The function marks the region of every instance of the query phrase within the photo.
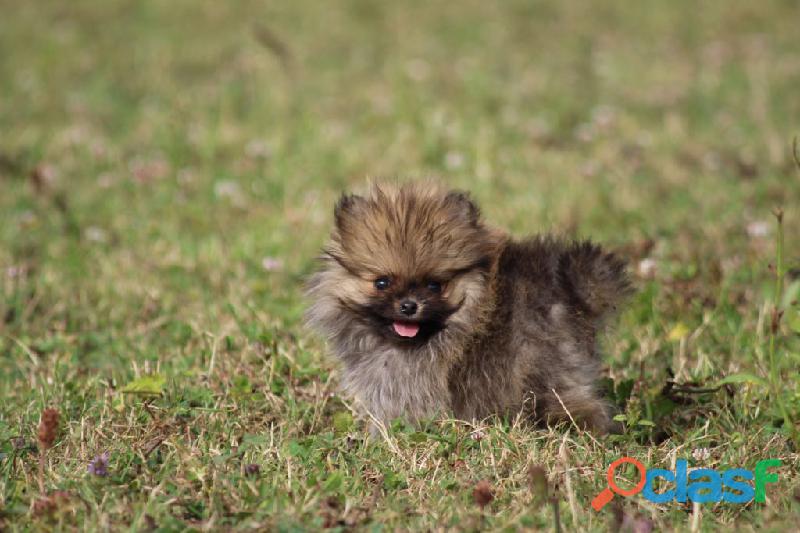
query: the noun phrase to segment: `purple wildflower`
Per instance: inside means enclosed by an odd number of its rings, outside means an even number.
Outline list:
[[[103,452],[102,454],[98,455],[89,463],[88,468],[88,472],[93,475],[100,477],[106,477],[108,474],[108,468],[109,452]]]
[[[255,476],[259,475],[260,471],[260,465],[251,463],[250,464],[246,464],[244,467],[244,471],[246,475],[251,476]]]

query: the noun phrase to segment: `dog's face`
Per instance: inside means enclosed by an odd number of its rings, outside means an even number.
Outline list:
[[[340,312],[349,314],[360,323],[366,325],[385,339],[400,346],[416,347],[424,344],[438,333],[457,323],[463,327],[470,322],[471,307],[484,291],[498,239],[481,223],[478,209],[465,194],[445,191],[429,185],[409,184],[398,187],[376,186],[365,196],[342,196],[335,209],[335,228],[326,252],[331,261],[326,287],[340,307]]]
[[[373,288],[369,293],[368,300],[359,304],[357,311],[372,323],[378,332],[396,342],[404,344],[420,344],[445,327],[448,319],[460,306],[460,302],[450,302],[447,285],[453,281],[443,276],[439,279],[434,279],[432,275],[421,272],[405,276],[394,274],[379,276],[373,282]]]

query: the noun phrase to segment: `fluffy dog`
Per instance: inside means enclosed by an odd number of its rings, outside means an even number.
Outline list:
[[[614,309],[632,291],[622,260],[588,241],[569,242],[546,235],[518,241],[482,222],[479,209],[466,194],[426,183],[410,183],[399,185],[373,185],[366,195],[343,195],[334,209],[335,225],[318,271],[309,279],[307,323],[326,337],[335,356],[343,363],[343,388],[379,421],[386,422],[401,416],[412,422],[436,416],[453,416],[470,421],[492,415],[513,415],[521,411],[537,423],[569,418],[602,434],[612,427],[609,407],[596,388],[601,366],[595,338]]]

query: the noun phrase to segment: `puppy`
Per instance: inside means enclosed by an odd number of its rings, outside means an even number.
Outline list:
[[[426,183],[409,183],[400,185],[373,185],[366,195],[343,195],[334,208],[335,225],[318,270],[309,281],[307,322],[328,340],[331,351],[342,362],[343,389],[381,423],[402,417],[413,423],[436,416],[453,416],[470,421],[495,414],[503,416],[524,412],[531,420],[543,423],[568,419],[602,434],[613,427],[609,408],[596,387],[601,365],[595,339],[607,319],[632,289],[622,260],[588,241],[570,242],[548,236],[538,236],[518,241],[482,222],[479,209],[466,194]]]

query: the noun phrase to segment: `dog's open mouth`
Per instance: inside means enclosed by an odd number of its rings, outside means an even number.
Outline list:
[[[420,329],[420,324],[412,322],[407,322],[395,321],[392,325],[394,330],[398,335],[402,337],[411,338],[415,337],[418,333]]]

